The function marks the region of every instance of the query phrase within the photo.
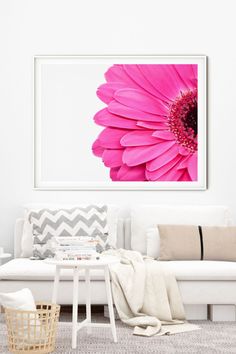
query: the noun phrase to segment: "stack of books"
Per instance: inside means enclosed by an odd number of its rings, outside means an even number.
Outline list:
[[[56,249],[55,256],[58,260],[83,260],[98,259],[99,255],[96,251],[96,246],[98,241],[93,237],[81,236],[83,237],[76,237],[62,236],[56,238],[57,245]]]

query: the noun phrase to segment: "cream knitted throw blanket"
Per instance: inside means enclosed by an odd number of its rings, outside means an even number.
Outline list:
[[[196,325],[190,324],[185,321],[185,313],[177,282],[173,274],[159,261],[143,257],[139,252],[121,249],[117,250],[110,250],[104,253],[120,257],[121,262],[111,267],[110,271],[112,282],[112,289],[115,305],[121,320],[125,323],[135,328],[132,334],[146,336],[169,334],[199,329]]]

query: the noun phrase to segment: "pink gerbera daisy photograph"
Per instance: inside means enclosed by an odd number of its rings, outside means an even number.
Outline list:
[[[94,122],[103,128],[92,145],[92,151],[95,156],[100,158],[105,167],[109,169],[110,179],[116,181],[166,182],[172,181],[191,182],[198,181],[198,64],[116,64],[109,67],[104,74],[105,80],[97,89],[97,96],[104,103],[104,107],[94,115]]]

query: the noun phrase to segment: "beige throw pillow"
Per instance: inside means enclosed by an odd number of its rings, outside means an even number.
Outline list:
[[[160,237],[160,255],[159,260],[165,261],[168,260],[202,260],[236,261],[236,226],[224,227],[201,226],[185,225],[158,225]]]
[[[160,255],[159,260],[165,261],[168,260],[201,260],[201,245],[199,233],[198,226],[188,225],[158,225],[159,232],[160,236]]]
[[[209,260],[230,261],[236,261],[236,226],[224,227],[210,227],[204,226],[202,228],[202,232],[204,252],[203,256],[204,260]]]

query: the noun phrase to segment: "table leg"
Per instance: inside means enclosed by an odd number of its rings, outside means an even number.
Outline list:
[[[56,266],[56,270],[54,280],[53,290],[52,299],[52,303],[56,304],[57,302],[58,289],[60,276],[60,267],[58,266]]]
[[[73,279],[73,309],[72,328],[72,349],[75,349],[77,345],[77,339],[78,313],[78,291],[79,275],[79,271],[78,267],[76,267],[74,268]]]
[[[117,342],[117,339],[115,321],[114,314],[112,297],[110,281],[110,275],[108,266],[105,266],[104,272],[105,274],[105,281],[107,297],[109,314],[111,327],[114,342]]]
[[[90,269],[88,268],[86,269],[85,270],[85,276],[86,294],[86,318],[89,324],[90,322],[91,324],[91,294],[90,277]],[[91,332],[91,327],[88,327],[87,329],[87,333],[90,334]]]

